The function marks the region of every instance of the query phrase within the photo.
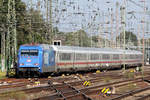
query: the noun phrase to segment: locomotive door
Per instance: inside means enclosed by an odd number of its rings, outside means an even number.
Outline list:
[[[49,61],[50,71],[55,71],[55,52],[52,50],[50,50],[49,53]]]
[[[44,52],[44,61],[43,72],[51,72],[55,70],[54,68],[55,64],[55,56],[54,51],[50,50],[51,51],[47,50],[45,51]]]

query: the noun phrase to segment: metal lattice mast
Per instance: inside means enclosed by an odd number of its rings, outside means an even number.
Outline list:
[[[120,46],[119,44],[119,40],[120,42],[118,35],[119,37],[119,23],[118,12],[119,8],[118,10],[119,4],[119,2],[116,2],[116,48]]]
[[[7,33],[6,24],[5,23],[1,23],[0,26],[1,40],[1,70],[2,72],[6,71],[6,62],[5,64],[6,60],[5,62],[6,56],[6,31]],[[2,1],[0,5],[0,6],[3,10],[6,5],[4,4],[6,4],[5,1]],[[1,13],[3,13],[2,11]]]
[[[2,25],[2,27],[1,31],[2,29],[1,34],[1,70],[3,73],[6,69],[5,68],[6,64],[5,66],[5,54],[6,56],[5,49],[6,51],[5,47],[5,43],[6,41],[5,37],[6,29],[5,30],[4,25]]]
[[[113,23],[114,25],[113,20],[114,19],[113,16],[114,18],[113,13],[113,8],[111,8],[111,22],[110,20],[111,24],[111,38],[110,43],[111,41],[110,45],[112,45],[110,47],[114,48],[114,44],[113,37],[114,36],[113,31]]]
[[[50,35],[51,33],[50,38],[51,36],[50,41],[51,39],[50,43],[52,44],[53,40],[53,36],[54,38],[53,33],[52,20],[52,0],[49,0],[49,18],[50,30]]]
[[[13,42],[13,46],[14,52],[13,50],[14,55],[13,60],[15,63],[17,59],[17,38],[16,25],[16,16],[15,3],[16,5],[15,0],[13,0],[13,32],[12,36],[14,41]]]
[[[47,31],[45,35],[46,40],[46,44],[48,42],[48,38],[49,28],[48,20],[49,22],[48,18],[49,20],[49,15],[48,10],[49,12],[48,0],[45,1],[46,5],[46,20],[47,24],[46,22],[47,30]]]
[[[140,25],[138,25],[137,29],[138,29],[137,33],[138,45],[138,50],[140,50],[141,43],[140,42],[140,35],[139,35],[141,30],[140,29]]]
[[[30,10],[29,19],[30,31],[32,35],[32,17],[33,7],[32,0],[30,0]],[[33,37],[32,40],[33,44],[35,42],[35,38],[33,34],[33,36],[31,35],[29,35]]]
[[[121,6],[121,22],[123,34],[123,39],[121,40],[123,40],[123,44],[124,44],[122,48],[125,49],[125,41],[126,43],[125,38],[125,6],[123,6],[125,5]],[[120,40],[122,38],[121,36]],[[120,42],[122,43],[122,41]]]
[[[143,23],[143,42],[142,40],[143,44],[143,61],[142,65],[144,68],[144,66],[145,60],[144,62],[145,56],[145,39],[144,41],[145,37],[144,39],[145,33],[145,17],[146,13],[145,0],[143,0],[144,6],[144,10]],[[142,74],[143,76],[143,72],[142,70]]]
[[[49,42],[52,44],[53,39],[52,41],[53,38],[51,37],[53,37],[52,30],[53,32],[52,27],[52,0],[46,0],[46,15],[47,27],[46,40],[46,42],[50,43]]]
[[[124,0],[123,6],[121,8],[121,22],[123,33],[123,47],[124,51],[123,55],[123,59],[125,59],[125,55],[126,43],[126,37],[125,30],[126,26],[125,21],[126,23],[125,18],[126,20],[126,14],[125,16],[126,12],[126,0]],[[124,62],[123,69],[125,72],[125,64]]]
[[[6,67],[7,65],[7,70],[9,70],[10,66],[13,65],[16,60],[17,50],[17,42],[16,35],[17,37],[16,32],[16,19],[15,4],[15,0],[8,0],[8,8],[7,21],[7,25],[8,29],[7,27],[6,43],[6,60],[7,64]]]

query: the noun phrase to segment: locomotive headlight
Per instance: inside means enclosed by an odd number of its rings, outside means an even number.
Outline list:
[[[23,63],[20,64],[21,66],[25,64]]]
[[[36,63],[34,65],[36,66],[40,64]]]

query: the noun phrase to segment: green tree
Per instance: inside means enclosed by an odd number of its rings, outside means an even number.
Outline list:
[[[90,39],[87,34],[84,30],[80,30],[75,32],[64,33],[66,34],[65,37],[65,45],[70,45],[73,46],[71,45],[76,46],[81,46],[86,47],[90,46]]]
[[[79,46],[88,47],[92,44],[90,44],[90,39],[87,34],[84,30],[79,30],[78,32],[77,30],[79,42]]]
[[[17,41],[18,47],[23,44],[35,42],[33,43],[48,43],[45,35],[46,35],[47,31],[46,23],[43,18],[42,14],[38,10],[32,9],[27,10],[26,8],[26,4],[20,0],[16,0],[16,6],[15,4],[16,8],[15,6],[16,12],[16,25],[17,37]],[[2,26],[4,27],[2,31],[6,33],[7,33],[7,17],[8,11],[7,13],[8,5],[8,0],[0,0],[0,24],[1,28]]]
[[[48,38],[46,36],[46,32],[48,34],[47,30],[46,23],[43,18],[42,14],[39,12],[41,11],[30,9],[28,13],[27,12],[27,16],[31,19],[28,21],[27,20],[27,25],[29,25],[28,33],[29,37],[28,37],[30,41],[28,42],[32,43],[30,42],[39,43],[44,43],[49,42],[46,40],[49,40],[44,38]],[[31,34],[31,38],[30,36]]]
[[[138,43],[137,36],[132,32],[126,31],[125,34],[125,40],[126,44],[130,44],[128,43],[131,42],[135,45],[133,46],[137,46],[137,41]],[[119,38],[122,45],[124,42],[124,36],[123,32],[115,39],[119,40]]]

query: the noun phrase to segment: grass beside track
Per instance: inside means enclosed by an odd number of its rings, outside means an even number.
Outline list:
[[[6,78],[6,72],[1,72],[0,70],[0,79],[2,79]]]
[[[13,91],[11,92],[10,92],[0,95],[0,100],[29,100],[27,95],[22,91],[16,92],[17,91]]]

